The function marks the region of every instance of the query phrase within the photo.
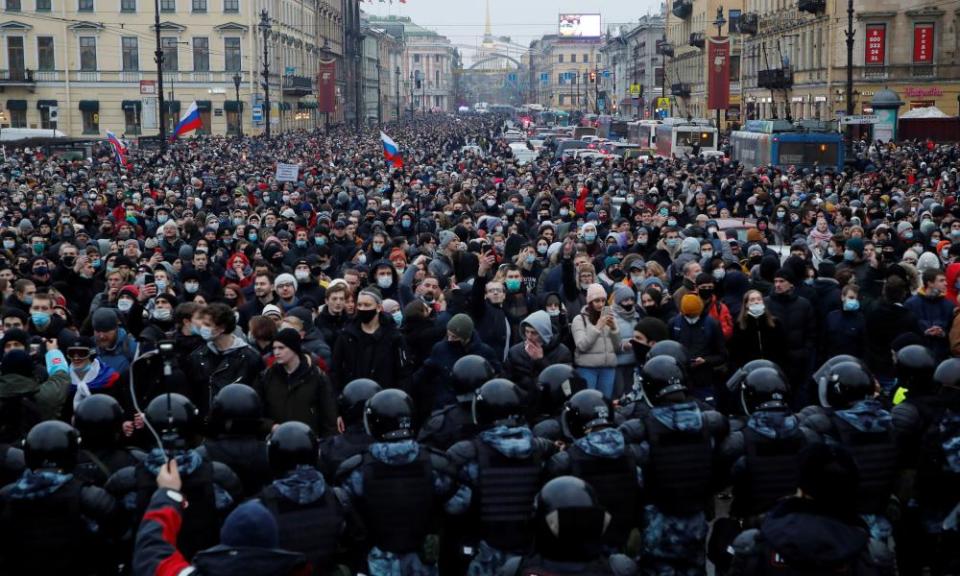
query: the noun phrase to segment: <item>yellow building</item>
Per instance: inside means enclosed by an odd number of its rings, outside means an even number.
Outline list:
[[[740,49],[739,35],[736,31],[744,0],[671,0],[666,15],[666,39],[673,53],[673,57],[666,57],[666,92],[673,97],[673,116],[701,118],[715,118],[717,112],[707,109],[707,80],[710,63],[707,58],[708,38],[718,36],[718,30],[714,23],[717,19],[718,9],[722,7],[725,22],[720,31],[720,36],[731,36],[730,65],[730,105],[722,114],[721,124],[725,126],[727,122],[740,122],[740,91],[739,87]]]
[[[756,18],[756,35],[744,34],[744,95],[748,117],[832,120],[846,112],[847,3],[819,0],[745,0],[745,12]],[[874,93],[886,88],[896,91],[903,102],[900,113],[919,107],[935,105],[948,114],[957,114],[960,103],[960,66],[956,63],[960,50],[960,12],[938,0],[921,0],[905,3],[894,0],[854,0],[853,91],[854,114],[873,113],[870,103]]]
[[[3,127],[58,129],[72,136],[103,136],[108,130],[129,137],[158,134],[159,121],[154,0],[4,0],[0,37],[0,104]],[[252,122],[253,105],[261,101],[263,42],[259,27],[261,10],[267,9],[272,27],[268,37],[270,60],[270,94],[274,133],[284,130],[313,127],[319,122],[314,92],[319,59],[338,58],[342,51],[341,0],[157,0],[160,8],[160,33],[164,59],[163,88],[167,99],[167,126],[173,125],[192,102],[197,101],[205,132],[215,134],[236,133],[242,118],[244,134],[261,132],[265,124]]]
[[[590,113],[595,111],[598,86],[596,77],[599,70],[603,69],[601,50],[604,38],[567,38],[556,35],[547,35],[532,43],[530,48],[531,84],[536,87],[535,102],[545,107]]]

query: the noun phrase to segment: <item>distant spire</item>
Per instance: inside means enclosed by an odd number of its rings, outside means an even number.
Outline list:
[[[486,44],[492,44],[493,42],[492,28],[490,12],[490,0],[486,0],[485,30],[484,34],[484,38],[483,42]]]

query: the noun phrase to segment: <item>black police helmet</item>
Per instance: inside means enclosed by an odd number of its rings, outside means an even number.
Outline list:
[[[663,340],[653,345],[648,352],[647,359],[648,360],[661,356],[671,356],[676,359],[680,366],[687,366],[689,362],[689,353],[686,347],[679,342],[671,340]]]
[[[937,388],[946,386],[954,388],[960,388],[960,358],[949,358],[940,363],[934,372],[933,379],[934,384]]]
[[[776,369],[765,367],[755,369],[749,372],[744,379],[741,391],[741,403],[745,413],[749,415],[759,411],[781,411],[788,410],[789,386],[782,373]]]
[[[833,367],[841,363],[852,362],[864,366],[861,360],[851,355],[838,355],[827,360],[816,370],[812,376],[812,378],[819,386],[821,380],[829,375]]]
[[[540,372],[537,383],[540,406],[540,411],[544,414],[556,415],[563,409],[565,402],[578,392],[587,388],[585,381],[575,368],[568,364],[554,364],[547,367]]]
[[[749,362],[731,374],[726,383],[726,388],[732,392],[736,392],[742,388],[744,379],[752,371],[761,368],[772,368],[782,372],[778,366],[774,362],[763,359],[757,359]]]
[[[338,398],[338,405],[340,414],[347,424],[355,424],[362,420],[366,402],[382,389],[378,383],[370,379],[363,378],[353,380],[346,385]]]
[[[80,436],[76,429],[62,421],[50,420],[35,425],[28,433],[23,443],[24,456],[27,468],[31,470],[51,469],[71,472],[76,466],[80,440]]]
[[[123,410],[118,401],[110,395],[104,394],[93,394],[80,402],[75,409],[73,420],[75,428],[84,440],[85,446],[92,448],[103,448],[112,446],[116,443],[122,430],[124,415]]]
[[[246,384],[234,383],[226,386],[217,393],[213,400],[210,417],[211,424],[216,431],[233,433],[256,432],[261,423],[262,411],[262,402],[256,391]]]
[[[364,413],[364,425],[367,433],[377,441],[394,441],[410,439],[415,435],[413,425],[414,403],[408,394],[398,389],[386,389],[377,393],[367,401]]]
[[[519,425],[523,420],[524,407],[519,388],[510,380],[499,378],[488,381],[476,391],[472,406],[472,412],[474,423],[482,427],[486,427],[501,424],[512,426]]]
[[[575,393],[566,404],[561,419],[565,433],[571,438],[580,438],[584,436],[592,429],[613,426],[613,411],[611,405],[598,390],[588,389]]]
[[[609,523],[609,516],[601,504],[593,488],[581,479],[573,476],[561,476],[548,481],[536,496],[534,504],[536,551],[545,558],[556,561],[585,562],[595,559],[603,552],[603,535]]]
[[[192,439],[199,431],[201,420],[197,409],[190,399],[180,394],[171,393],[158,395],[148,405],[145,412],[146,419],[161,436],[167,436],[167,440],[178,440],[182,443]]]
[[[268,438],[267,442],[268,458],[271,470],[275,477],[281,477],[301,465],[315,467],[319,459],[319,441],[313,431],[305,424],[301,422],[290,421],[279,425]]]
[[[474,393],[480,386],[495,376],[495,371],[492,365],[485,359],[478,355],[468,355],[457,360],[452,369],[452,385],[457,397],[466,396],[461,400],[466,401],[471,400]]]
[[[934,373],[938,367],[935,357],[927,347],[916,344],[905,346],[896,352],[896,373],[898,385],[915,393],[925,393],[930,391]]]
[[[644,397],[651,406],[659,403],[664,396],[674,393],[686,391],[684,371],[677,359],[671,356],[658,356],[647,360],[641,371],[642,382],[644,393]]]
[[[872,376],[861,364],[854,362],[842,362],[833,366],[828,375],[820,381],[819,391],[819,399],[822,406],[840,409],[848,408],[857,402],[866,399],[874,394],[875,388]]]

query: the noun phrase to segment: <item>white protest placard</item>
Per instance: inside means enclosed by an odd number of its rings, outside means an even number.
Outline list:
[[[281,182],[293,182],[297,181],[299,172],[299,165],[295,164],[290,164],[278,163],[277,165],[275,177],[276,181]]]

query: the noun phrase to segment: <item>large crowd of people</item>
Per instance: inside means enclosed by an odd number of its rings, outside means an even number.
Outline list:
[[[536,161],[520,164],[509,151],[504,117],[432,115],[386,127],[400,147],[404,166],[385,161],[378,136],[339,129],[248,138],[201,137],[172,143],[162,151],[131,146],[123,169],[107,146],[86,159],[68,159],[41,148],[7,147],[0,171],[0,486],[0,574],[177,575],[371,574],[377,576],[536,574],[700,575],[705,574],[959,574],[960,454],[960,179],[960,147],[929,142],[855,143],[856,163],[847,169],[744,167],[729,157],[554,159],[547,144]],[[295,181],[277,181],[278,163],[299,165]]]

